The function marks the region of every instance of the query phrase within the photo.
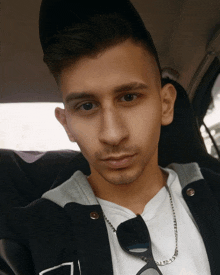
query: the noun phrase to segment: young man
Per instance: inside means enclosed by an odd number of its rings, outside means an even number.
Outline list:
[[[219,274],[220,244],[220,226],[218,202],[203,176],[197,164],[173,165],[165,169],[158,166],[158,145],[161,126],[170,124],[173,119],[173,110],[176,94],[175,88],[170,84],[161,87],[160,65],[153,42],[141,19],[129,1],[112,1],[108,3],[100,1],[82,1],[44,0],[41,7],[40,20],[40,34],[44,55],[44,59],[54,77],[63,96],[64,109],[56,108],[55,116],[64,127],[71,141],[77,142],[92,171],[88,177],[80,171],[75,172],[71,178],[56,188],[45,193],[41,199],[24,208],[17,208],[2,217],[1,233],[2,243],[1,256],[10,269],[7,274],[101,274],[184,275]],[[205,178],[218,182],[219,176],[215,177],[208,172]]]

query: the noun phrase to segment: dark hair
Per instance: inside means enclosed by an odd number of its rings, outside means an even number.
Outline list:
[[[63,69],[69,66],[84,56],[94,56],[106,49],[121,43],[131,38],[136,43],[141,43],[154,57],[158,66],[160,74],[161,70],[158,55],[150,34],[145,28],[138,28],[138,26],[130,22],[117,13],[111,13],[113,14],[96,15],[84,22],[69,26],[52,37],[47,42],[49,45],[44,52],[44,61],[53,75],[57,83],[59,83],[59,76]]]

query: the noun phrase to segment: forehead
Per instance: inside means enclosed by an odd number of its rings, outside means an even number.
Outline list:
[[[159,73],[156,62],[153,57],[142,45],[136,44],[129,40],[126,41],[109,49],[108,49],[94,57],[86,57],[82,58],[74,64],[63,70],[60,79],[60,88],[63,94],[63,99],[70,93],[85,91],[90,91],[106,93],[114,89],[118,86],[125,85],[132,82],[147,84],[148,86],[155,85],[158,81]]]

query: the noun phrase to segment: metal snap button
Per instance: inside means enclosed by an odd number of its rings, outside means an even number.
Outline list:
[[[190,196],[194,196],[195,194],[195,190],[192,188],[188,188],[186,192],[187,195]]]
[[[96,212],[91,212],[90,215],[91,220],[92,219],[96,219],[94,220],[99,219],[99,214]]]

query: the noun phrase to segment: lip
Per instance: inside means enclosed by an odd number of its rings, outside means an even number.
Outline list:
[[[118,158],[110,158],[103,160],[110,168],[124,168],[132,164],[132,163],[134,159],[135,155],[130,155],[132,156],[126,156]]]

